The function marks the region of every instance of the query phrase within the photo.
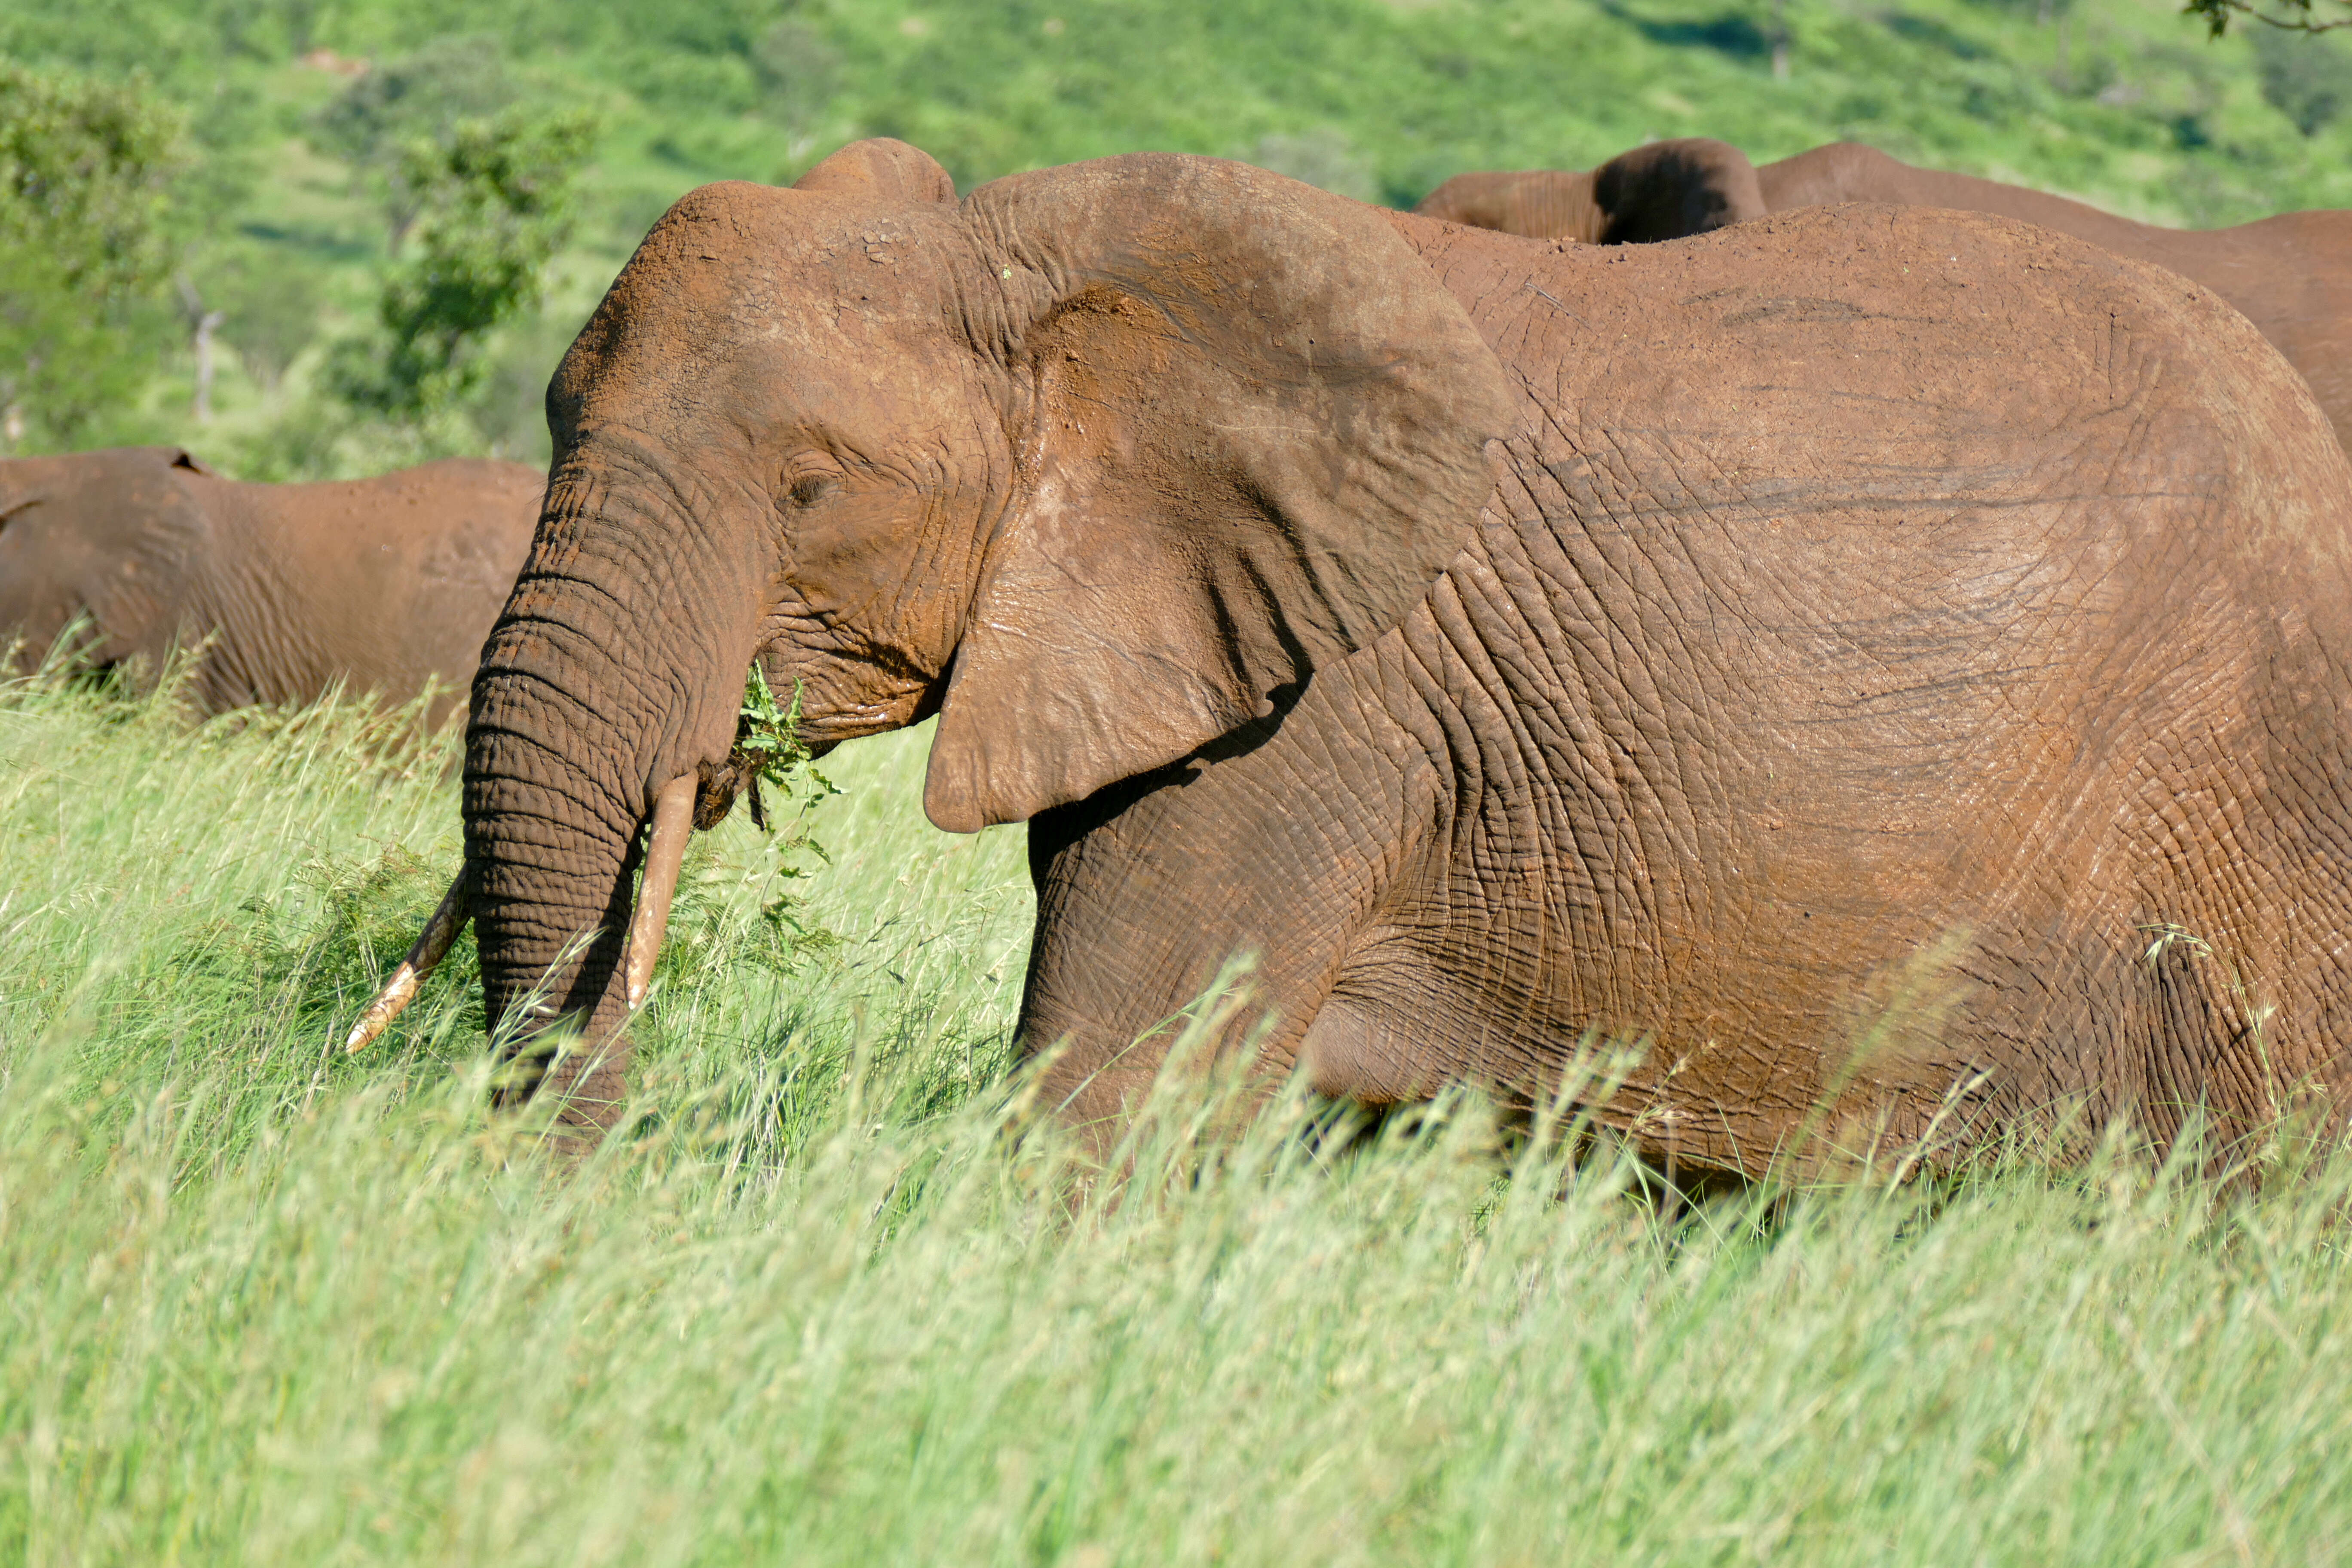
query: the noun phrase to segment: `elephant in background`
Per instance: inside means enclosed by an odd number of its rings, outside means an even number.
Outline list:
[[[139,658],[154,670],[173,649],[209,638],[186,688],[202,711],[312,700],[337,683],[401,702],[436,679],[450,707],[470,680],[485,637],[527,553],[544,487],[543,475],[518,463],[451,458],[366,480],[284,484],[232,482],[177,447],[148,447],[0,460],[0,652],[14,642],[18,672],[37,662],[73,620],[89,618],[82,655],[103,668]]]
[[[1411,1101],[1462,1079],[1534,1095],[1595,1037],[1652,1046],[1603,1118],[1664,1158],[1753,1172],[1825,1105],[1870,1136],[1958,1148],[2067,1103],[2170,1137],[2198,1104],[2233,1127],[2267,1119],[2297,1083],[2342,1086],[2352,1032],[2352,468],[2287,366],[2211,295],[2066,237],[1972,213],[1832,207],[1762,218],[1671,247],[1549,247],[1367,206],[1235,163],[1147,153],[1013,175],[953,202],[914,148],[861,142],[786,190],[730,183],[689,193],[651,230],[560,366],[548,395],[555,458],[538,536],[475,678],[464,777],[465,869],[352,1040],[379,1030],[471,916],[489,1016],[551,1028],[523,1047],[576,1129],[612,1124],[688,834],[723,816],[747,776],[737,716],[748,666],[802,694],[803,734],[820,748],[936,716],[924,805],[950,831],[1025,820],[1039,905],[1019,1031],[1066,1116],[1108,1138],[1151,1077],[1175,1015],[1246,950],[1274,1023],[1260,1060],[1365,1103]]]
[[[1603,244],[1685,237],[1771,213],[1836,203],[1864,202],[1989,213],[2070,235],[2122,256],[2166,268],[2209,288],[2243,313],[2304,375],[2345,448],[2352,451],[2352,210],[2292,212],[2220,230],[2177,230],[2125,219],[2070,199],[1999,182],[1915,167],[1867,146],[1847,142],[1826,145],[1759,168],[1726,142],[1693,138],[1637,148],[1586,174],[1541,172],[1462,174],[1442,184],[1416,211],[1532,237],[1567,237]]]
[[[1421,216],[1536,238],[1568,239],[1589,244],[1651,243],[1690,236],[1762,216],[1768,210],[1752,166],[1737,148],[1711,139],[1692,138],[1644,144],[1591,171],[1473,172],[1452,176],[1413,209]]]

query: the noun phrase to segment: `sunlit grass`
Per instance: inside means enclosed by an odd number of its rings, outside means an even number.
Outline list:
[[[2114,1146],[2071,1172],[1997,1160],[1948,1180],[1748,1193],[1665,1215],[1590,1140],[1499,1125],[1475,1099],[1349,1139],[1329,1109],[1292,1093],[1232,1142],[1216,1085],[1172,1079],[1111,1178],[1088,1177],[1032,1118],[1008,1053],[1030,909],[1018,831],[950,839],[919,818],[920,735],[848,747],[826,764],[845,790],[815,826],[834,861],[800,884],[775,881],[764,840],[733,822],[689,866],[631,1131],[575,1171],[540,1159],[531,1118],[495,1118],[466,952],[371,1053],[346,1059],[340,1034],[457,865],[452,743],[347,708],[192,728],[158,706],[20,686],[0,710],[0,1556],[36,1564],[120,1563],[2297,1563],[2337,1560],[2352,1511],[2347,1288],[2338,1232],[2352,1163],[2224,1191],[2186,1160],[2159,1170]],[[760,912],[782,889],[806,893],[794,920],[838,941],[795,943]]]

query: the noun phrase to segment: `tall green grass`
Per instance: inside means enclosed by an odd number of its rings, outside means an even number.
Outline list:
[[[2000,1161],[1932,1185],[1873,1178],[1667,1210],[1639,1196],[1630,1169],[1549,1123],[1507,1131],[1470,1098],[1368,1132],[1293,1091],[1234,1138],[1217,1083],[1175,1075],[1111,1177],[1089,1176],[1033,1116],[1007,1047],[1030,906],[1016,832],[950,839],[920,823],[920,735],[859,743],[828,766],[848,793],[813,825],[834,861],[796,884],[747,826],[730,824],[690,866],[630,1131],[574,1170],[541,1157],[533,1121],[485,1110],[488,1064],[462,954],[372,1054],[343,1058],[339,1035],[456,865],[452,742],[352,705],[188,728],[163,704],[22,685],[0,697],[0,1557],[21,1563],[2330,1563],[2352,1545],[2352,1303],[2339,1249],[2352,1163],[2237,1192],[2113,1146],[2071,1171]]]

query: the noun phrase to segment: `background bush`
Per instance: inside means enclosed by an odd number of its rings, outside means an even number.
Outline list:
[[[2161,0],[626,0],[594,6],[541,0],[18,0],[0,12],[0,54],[45,91],[100,93],[144,131],[131,188],[152,206],[168,270],[185,276],[231,351],[206,426],[192,416],[191,316],[162,306],[152,265],[79,317],[23,304],[74,289],[15,251],[7,309],[92,333],[39,356],[77,374],[34,397],[2,451],[120,439],[183,439],[234,471],[277,476],[369,471],[444,450],[544,457],[536,386],[646,226],[683,190],[718,177],[782,181],[856,135],[898,134],[939,156],[963,187],[1024,168],[1144,148],[1245,157],[1352,195],[1405,205],[1464,168],[1585,166],[1649,137],[1717,134],[1766,160],[1845,137],[1940,166],[2033,184],[2154,221],[2210,226],[2298,206],[2352,205],[2352,149],[2338,46],[2251,27],[2219,39]],[[458,259],[423,254],[414,231],[470,125],[590,126],[558,159],[576,216],[520,245],[483,244],[494,199],[475,191]],[[500,280],[452,317],[443,279]],[[1774,79],[1773,39],[1790,38],[1788,79]]]

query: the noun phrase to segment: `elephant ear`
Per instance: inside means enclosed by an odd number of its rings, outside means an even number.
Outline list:
[[[1647,243],[1686,237],[1764,216],[1768,211],[1756,172],[1744,153],[1727,143],[1705,137],[1651,143],[1620,155],[1592,171],[1593,198],[1604,216],[1598,239],[1604,244]]]
[[[1493,485],[1484,447],[1511,427],[1514,398],[1502,368],[1455,299],[1374,209],[1237,163],[1141,153],[1008,178],[975,191],[964,212],[1004,305],[1003,338],[992,344],[1027,395],[1015,495],[989,545],[944,696],[927,779],[927,813],[950,831],[1021,819],[1176,760],[1271,710],[1317,668],[1368,645],[1418,603],[1467,540]]]
[[[795,190],[836,192],[863,195],[880,201],[906,203],[952,203],[957,199],[953,181],[941,165],[919,149],[893,138],[870,138],[845,145],[804,173],[793,185]]]

